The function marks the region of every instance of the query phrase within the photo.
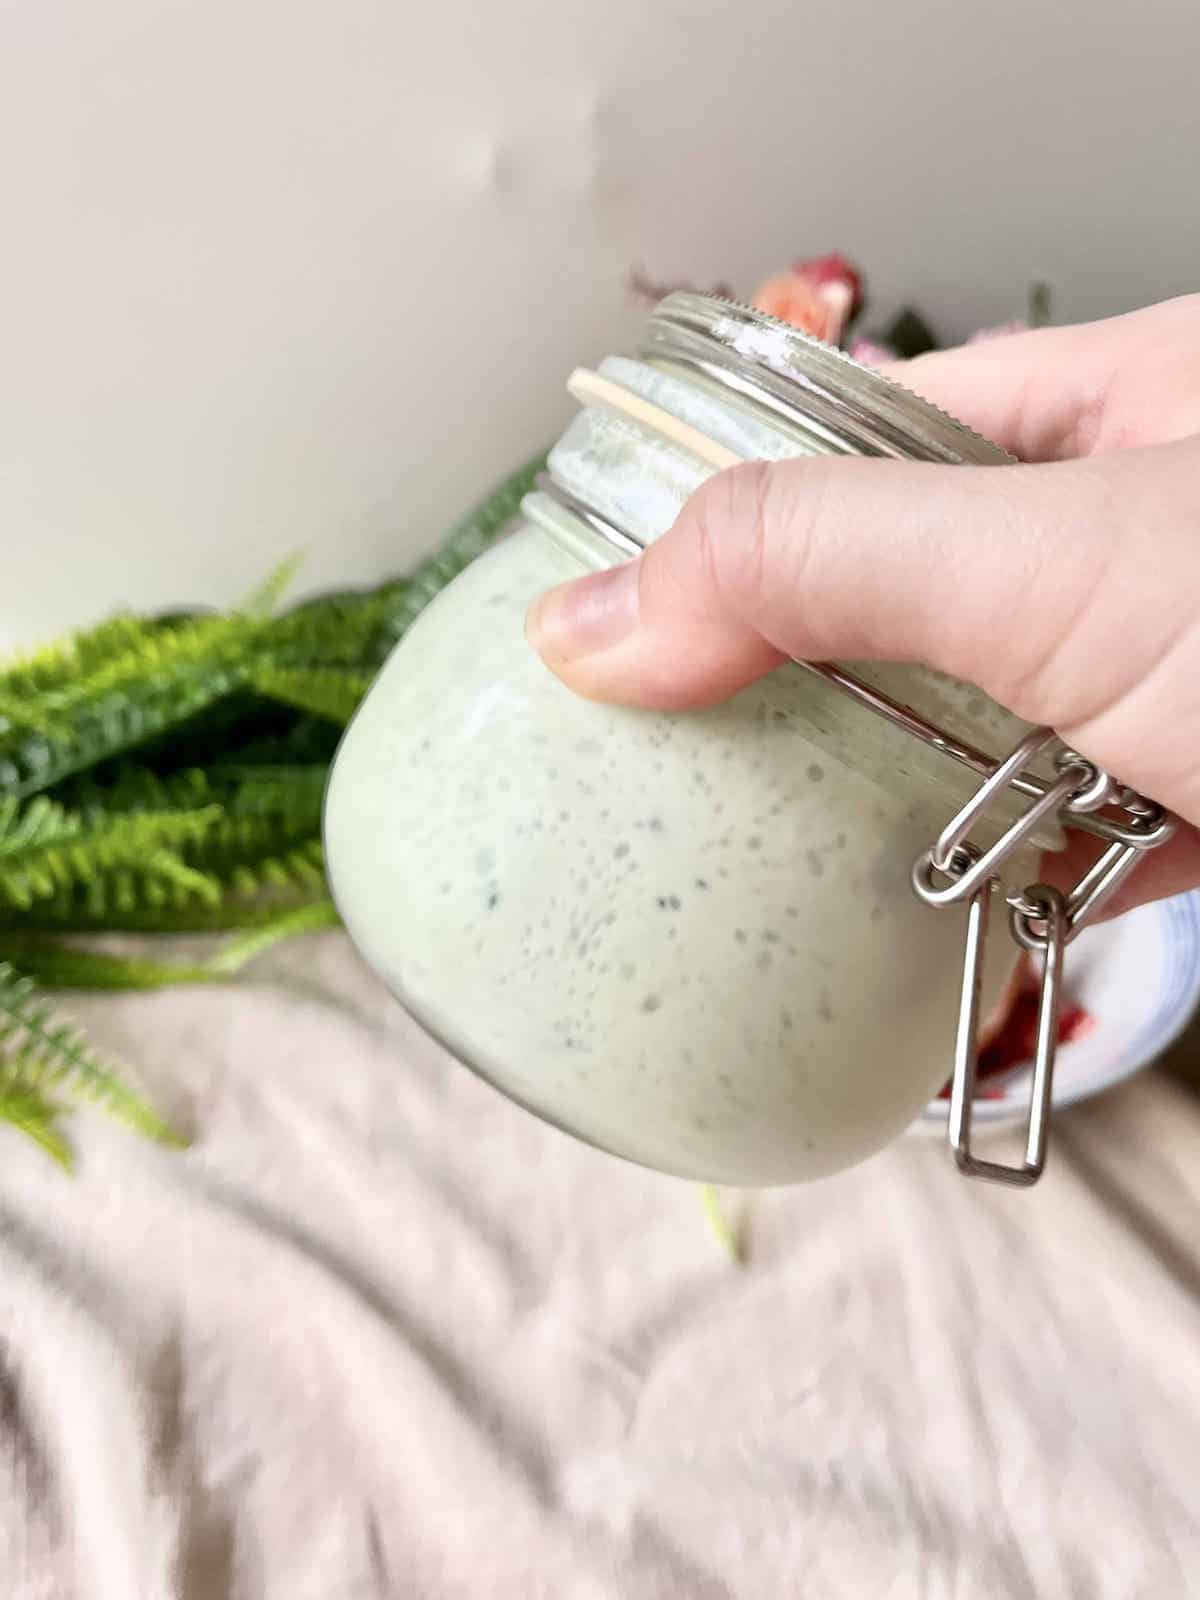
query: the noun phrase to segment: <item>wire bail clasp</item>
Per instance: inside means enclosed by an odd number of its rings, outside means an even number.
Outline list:
[[[1059,776],[1048,786],[1022,770],[1058,738],[1051,727],[1033,729],[991,772],[912,867],[912,885],[919,899],[938,909],[968,902],[968,921],[947,1133],[958,1168],[966,1175],[1025,1187],[1036,1182],[1044,1170],[1058,1040],[1058,1026],[1065,949],[1116,890],[1146,851],[1164,844],[1174,831],[1174,818],[1071,750],[1063,749],[1055,760]],[[1024,1158],[1019,1166],[984,1160],[971,1151],[971,1129],[977,1070],[982,979],[992,894],[1005,862],[1051,813],[1064,825],[1082,827],[1111,841],[1068,894],[1041,882],[1007,894],[1010,934],[1021,949],[1041,956],[1037,1025]],[[1011,788],[1034,797],[1033,802],[986,851],[970,841],[969,832],[996,799]],[[1122,823],[1092,814],[1114,805],[1126,813]]]

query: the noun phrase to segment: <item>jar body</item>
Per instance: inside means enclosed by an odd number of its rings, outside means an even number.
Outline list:
[[[818,676],[789,665],[710,711],[668,714],[593,704],[568,693],[526,644],[523,625],[530,602],[551,586],[652,543],[720,460],[852,453],[991,465],[1009,460],[998,448],[838,353],[742,307],[674,295],[651,317],[639,357],[612,357],[571,384],[584,405],[550,455],[550,480],[524,502],[525,523],[455,580],[403,637],[349,729],[334,766],[325,810],[331,885],[352,938],[405,1005],[466,1063],[518,1102],[597,1146],[684,1177],[738,1184],[774,1184],[821,1176],[867,1156],[904,1131],[948,1077],[962,977],[965,911],[930,911],[911,893],[910,870],[978,780]],[[919,668],[872,664],[859,674],[969,743],[1002,754],[1028,729],[977,691]],[[1014,945],[990,941],[982,1004],[992,1007],[1016,966]],[[1037,877],[1032,847],[1009,858],[1019,884]],[[999,827],[1011,794],[988,810]],[[1036,845],[1061,843],[1053,824]]]
[[[785,667],[712,711],[669,714],[595,705],[569,694],[527,646],[523,619],[534,596],[583,570],[580,559],[526,525],[474,564],[432,603],[397,647],[348,732],[335,764],[326,808],[327,865],[339,907],[356,944],[409,1010],[467,1064],[526,1107],[595,1145],[677,1175],[734,1184],[776,1184],[824,1175],[865,1157],[900,1134],[947,1077],[961,975],[963,920],[958,912],[932,913],[910,893],[909,868],[946,816],[944,798],[894,773],[894,755],[874,754],[835,689],[797,667]],[[1012,968],[1012,947],[994,940],[985,993],[994,1002]]]

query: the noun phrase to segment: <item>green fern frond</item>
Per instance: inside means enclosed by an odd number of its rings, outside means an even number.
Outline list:
[[[266,950],[283,941],[302,934],[340,925],[340,918],[333,900],[326,895],[309,904],[282,911],[256,929],[252,929],[231,940],[212,959],[207,969],[215,975],[226,976],[237,972]]]
[[[213,785],[228,783],[233,786],[233,793],[226,803],[234,814],[250,815],[266,813],[299,819],[303,816],[318,826],[329,771],[328,764],[308,762],[276,765],[232,764],[211,769],[208,776]]]
[[[1,936],[5,956],[26,975],[45,988],[101,990],[151,990],[178,985],[222,981],[227,974],[202,962],[164,962],[133,955],[119,955],[89,948],[45,934],[7,933]]]
[[[149,637],[168,630],[177,624],[121,613],[85,630],[78,630],[35,650],[19,654],[0,664],[0,693],[6,698],[24,700],[64,686],[93,671],[105,661],[135,648]]]
[[[238,868],[247,868],[274,855],[315,839],[320,826],[320,797],[310,792],[281,798],[278,808],[266,806],[267,790],[263,787],[251,791],[252,799],[244,809],[236,803],[228,807],[204,835],[189,842],[184,850],[185,859],[194,867],[226,882]]]
[[[296,713],[288,725],[271,732],[251,732],[233,742],[227,741],[224,748],[213,753],[206,763],[206,771],[215,776],[244,767],[279,767],[320,765],[327,770],[341,736],[341,728],[324,718]]]
[[[388,653],[428,602],[505,530],[545,462],[539,456],[454,527],[440,549],[409,576],[365,592],[321,597],[272,616],[295,564],[277,569],[238,614],[117,617],[0,669],[0,931],[0,1033],[0,1114],[67,1165],[71,1154],[55,1120],[67,1103],[91,1098],[156,1138],[172,1137],[163,1123],[67,1025],[54,1018],[30,979],[35,973],[46,985],[149,989],[227,977],[278,940],[338,921],[324,877],[319,821],[325,781],[337,736]],[[161,961],[89,947],[63,934],[236,930],[237,935],[204,961]]]
[[[199,769],[189,768],[164,775],[146,767],[127,765],[107,785],[83,779],[59,793],[68,796],[71,806],[87,819],[133,812],[191,812],[217,806],[229,816],[269,816],[279,818],[289,838],[318,829],[328,766],[324,761],[276,765],[236,764]],[[3,802],[0,802],[0,855],[3,848]],[[52,804],[41,797],[25,807]]]
[[[199,869],[178,861],[170,873],[157,864],[154,872],[141,874],[130,868],[118,868],[84,887],[74,886],[16,913],[0,908],[0,925],[18,931],[188,933],[260,927],[281,911],[307,905],[326,894],[320,840],[313,836],[290,847],[276,846],[269,827],[254,836],[257,848],[251,849],[251,836],[227,840],[221,871]],[[0,930],[0,947],[8,935]]]
[[[0,734],[20,729],[33,732],[48,738],[59,738],[65,735],[70,726],[62,718],[38,706],[27,697],[0,690]]]
[[[371,683],[371,674],[340,667],[287,667],[268,661],[251,668],[247,675],[248,684],[264,696],[343,725],[352,717]]]
[[[185,847],[197,844],[222,818],[218,806],[186,811],[120,813],[91,822],[79,813],[69,813],[43,798],[28,807],[26,817],[7,809],[8,829],[4,829],[5,816],[0,815],[0,904],[26,911],[37,901],[52,899],[77,889],[84,893],[120,869],[135,870],[146,879],[159,878],[204,897],[211,894],[211,884],[179,854]]]
[[[180,1144],[178,1136],[152,1108],[89,1048],[75,1028],[54,1015],[49,1005],[42,999],[35,983],[6,962],[0,962],[0,1115],[8,1100],[24,1108],[26,1118],[38,1116],[30,1095],[45,1108],[88,1101],[96,1103],[130,1127],[160,1142]]]
[[[171,628],[154,628],[134,637],[126,648],[106,654],[88,670],[76,674],[71,679],[32,697],[39,705],[59,714],[70,714],[103,702],[105,696],[148,682],[161,685],[194,668],[241,661],[263,625],[260,620],[242,613],[228,613],[187,620]]]
[[[303,553],[297,553],[283,559],[252,592],[241,609],[248,615],[258,617],[268,617],[274,614],[284,595],[291,586],[305,558]]]
[[[369,591],[331,595],[304,602],[273,622],[262,646],[277,663],[298,666],[357,666],[365,672],[375,672],[407,628],[433,597],[501,535],[517,515],[523,498],[532,489],[547,460],[543,453],[510,476],[490,495],[455,524],[434,554],[420,563],[412,574]]]
[[[46,933],[7,933],[3,935],[4,954],[23,974],[46,988],[121,991],[146,991],[175,986],[225,982],[269,948],[293,937],[341,924],[332,899],[322,892],[315,900],[282,909],[266,908],[259,924],[236,934],[204,961],[161,961],[134,954],[119,954]]]
[[[454,524],[434,554],[427,558],[404,580],[407,587],[426,592],[429,596],[447,584],[494,542],[519,514],[522,500],[535,486],[537,477],[545,470],[548,455],[542,452],[511,475],[484,499]]]
[[[164,775],[149,767],[123,762],[109,781],[98,781],[92,774],[84,774],[56,789],[54,799],[68,809],[90,820],[126,813],[193,811],[225,802],[230,788],[215,783],[202,768],[187,768]],[[43,796],[27,803],[26,808],[53,803]]]
[[[313,839],[287,850],[260,856],[240,863],[232,868],[227,881],[234,897],[248,904],[270,895],[289,895],[297,890],[308,891],[324,886],[324,870],[323,851],[319,840]]]
[[[6,857],[12,857],[74,837],[78,834],[80,826],[78,818],[69,814],[63,806],[44,797],[38,797],[23,807],[13,796],[0,796],[0,871]]]
[[[378,665],[377,636],[406,586],[403,579],[371,590],[323,596],[304,602],[273,620],[263,643],[264,651],[276,662],[292,665],[362,667],[368,670]]]
[[[26,725],[11,727],[0,733],[0,790],[21,798],[44,791],[63,779],[139,745],[194,716],[241,684],[257,635],[266,624],[239,614],[186,621],[174,627],[157,629],[97,663],[92,669],[30,697]],[[52,736],[36,732],[36,720],[52,716],[66,731]]]
[[[73,1152],[57,1125],[57,1119],[61,1109],[33,1089],[13,1088],[0,1088],[0,1118],[35,1142],[60,1166],[69,1173],[73,1167]]]
[[[519,512],[522,500],[534,488],[538,475],[544,470],[547,458],[544,452],[514,473],[493,492],[454,525],[434,554],[422,561],[385,602],[380,632],[385,654],[432,599],[494,542],[511,524]]]
[[[112,901],[94,915],[86,908],[41,903],[11,930],[0,930],[0,950],[4,949],[11,933],[80,934],[121,934],[163,936],[233,933],[254,930],[270,923],[286,910],[299,909],[326,897],[327,889],[321,876],[305,884],[294,882],[285,892],[274,892],[268,897],[244,897],[231,888],[222,889],[218,902],[210,904],[189,896],[155,906],[135,892],[121,906]]]
[[[177,901],[192,898],[212,906],[219,905],[221,897],[221,885],[212,875],[194,867],[172,850],[160,847],[149,854],[141,871],[143,893],[151,904],[157,898],[161,904],[167,897],[164,886],[170,886]]]

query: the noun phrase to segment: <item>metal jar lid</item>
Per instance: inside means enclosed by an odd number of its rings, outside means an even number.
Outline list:
[[[688,369],[764,408],[807,435],[819,450],[950,464],[1009,465],[1015,458],[942,410],[840,350],[770,316],[739,303],[678,291],[661,302],[649,319],[639,352],[643,359]]]

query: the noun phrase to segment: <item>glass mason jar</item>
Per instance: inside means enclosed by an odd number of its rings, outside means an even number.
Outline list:
[[[362,954],[421,1023],[481,1076],[539,1116],[599,1147],[680,1176],[741,1185],[779,1184],[824,1175],[866,1157],[901,1133],[948,1077],[962,971],[963,915],[924,907],[910,889],[910,868],[978,779],[911,739],[802,666],[787,665],[713,710],[665,713],[592,704],[569,693],[534,654],[523,635],[528,605],[553,584],[625,558],[669,528],[685,499],[714,470],[697,439],[747,459],[842,453],[1000,466],[1011,458],[943,413],[830,347],[744,307],[678,293],[651,316],[637,357],[613,356],[572,388],[588,400],[551,453],[548,474],[511,533],[437,596],[397,646],[347,733],[331,774],[325,822],[329,874],[343,919]],[[977,690],[918,667],[874,664],[853,670],[958,736],[994,753],[1006,752],[1028,729]],[[1015,946],[992,941],[984,1003],[995,1007],[1016,964]],[[1053,823],[1010,863],[1015,882],[1036,878],[1034,849],[1062,844]]]

